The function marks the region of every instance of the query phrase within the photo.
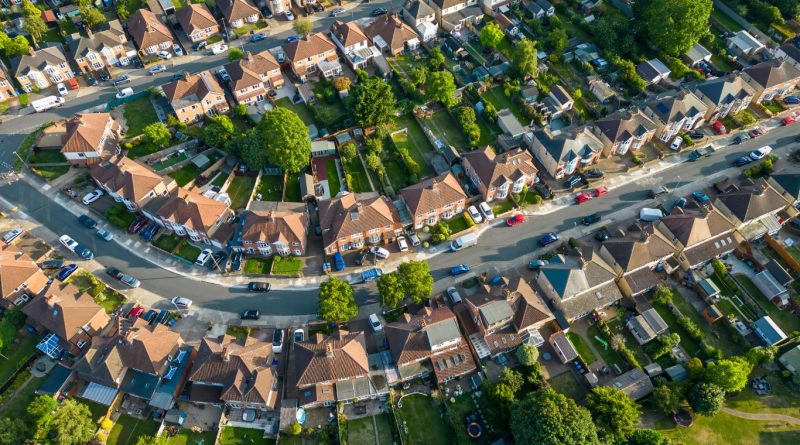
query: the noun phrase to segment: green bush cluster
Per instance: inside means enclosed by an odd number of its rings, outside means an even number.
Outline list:
[[[464,133],[468,138],[472,146],[477,145],[481,136],[481,132],[480,128],[477,124],[477,118],[473,109],[468,106],[465,106],[454,109],[454,115],[461,126]]]

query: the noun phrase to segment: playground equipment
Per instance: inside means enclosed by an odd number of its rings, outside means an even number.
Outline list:
[[[605,350],[608,350],[609,344],[608,346],[608,342],[601,338],[597,336],[594,336],[594,337],[597,341],[603,345]]]
[[[471,439],[479,439],[482,433],[482,429],[481,425],[475,422],[471,422],[467,427],[467,432]]]

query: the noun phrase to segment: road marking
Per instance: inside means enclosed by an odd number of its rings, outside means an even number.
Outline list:
[[[51,189],[52,188],[52,184],[51,186],[48,182],[48,184],[44,184],[41,189],[46,191]]]

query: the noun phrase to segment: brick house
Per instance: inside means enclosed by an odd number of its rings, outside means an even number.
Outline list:
[[[730,115],[734,115],[747,108],[751,103],[755,95],[755,91],[745,80],[740,73],[734,73],[715,79],[698,82],[691,87],[692,92],[702,101],[706,104],[707,108],[705,119],[708,122],[712,122]]]
[[[261,18],[261,14],[258,8],[248,0],[219,0],[217,4],[226,22],[232,28],[239,28],[247,24],[254,24]]]
[[[755,92],[752,100],[756,103],[772,100],[777,97],[781,97],[790,94],[800,83],[800,67],[783,59],[774,59],[750,66],[743,69],[741,75],[745,82],[753,88]]]
[[[320,32],[283,45],[283,49],[286,55],[287,60],[291,63],[293,73],[302,80],[306,79],[308,74],[312,74],[319,71],[327,78],[341,74],[341,66],[337,61],[336,47],[326,35]]]
[[[452,32],[459,32],[463,27],[471,28],[476,24],[481,22],[484,16],[484,12],[479,4],[477,0],[431,0],[427,2],[435,12],[438,23],[445,31]]]
[[[396,56],[406,51],[410,51],[419,47],[420,43],[419,37],[413,29],[403,22],[393,14],[385,14],[377,19],[365,29],[365,34],[380,51],[391,56]]]
[[[374,194],[359,194],[348,193],[326,200],[319,201],[319,217],[323,240],[324,251],[328,255],[353,249],[359,249],[368,244],[386,244],[392,242],[401,234],[402,224],[396,209],[387,197]]]
[[[350,22],[344,23],[337,20],[331,25],[330,30],[331,39],[337,47],[340,53],[354,70],[365,67],[373,57],[380,54],[377,49],[369,46],[369,40],[359,26],[354,22]]]
[[[203,41],[215,35],[219,34],[220,29],[219,25],[211,12],[205,4],[198,4],[190,3],[189,5],[176,11],[175,15],[183,30],[192,42],[196,42]]]
[[[139,9],[131,13],[128,23],[128,31],[137,45],[141,56],[151,56],[161,51],[165,51],[172,52],[174,41],[172,33],[166,25],[159,19],[157,15],[147,9]]]
[[[308,212],[304,203],[295,203],[281,202],[276,205],[274,209],[251,209],[244,213],[241,237],[242,250],[251,255],[269,256],[276,254],[283,256],[302,256],[306,254],[309,219]]]
[[[741,235],[736,231],[736,227],[733,222],[714,207],[704,208],[692,202],[683,208],[678,207],[668,215],[661,219],[659,225],[661,230],[672,238],[679,250],[675,257],[682,269],[687,271],[701,267],[714,258],[718,258],[733,252],[742,241]]]
[[[594,122],[594,132],[603,143],[603,156],[623,155],[632,149],[636,151],[653,138],[657,129],[657,125],[640,110],[636,109],[618,111]]]
[[[200,121],[205,116],[213,117],[215,114],[228,112],[229,108],[224,92],[214,75],[209,71],[203,71],[192,75],[185,71],[183,78],[165,84],[162,88],[178,119],[183,122],[188,123]]]
[[[775,234],[791,218],[797,215],[797,211],[792,205],[791,197],[780,192],[768,181],[762,178],[757,180],[747,179],[738,184],[732,185],[719,194],[713,205],[735,224],[739,233],[748,241],[760,238],[766,234]]]
[[[230,78],[229,85],[238,104],[249,105],[255,104],[266,99],[267,95],[267,86],[276,90],[283,86],[284,80],[280,70],[280,66],[274,56],[268,50],[255,54],[248,51],[242,59],[226,64],[225,68]]]
[[[177,188],[153,214],[147,206],[143,209],[144,215],[162,226],[180,236],[188,236],[191,241],[206,244],[215,244],[212,240],[215,233],[223,223],[228,222],[233,218],[234,214],[225,203],[208,198],[195,191],[188,191],[182,188]]]
[[[130,212],[138,211],[150,202],[158,197],[166,197],[177,188],[177,183],[171,177],[159,175],[149,167],[127,157],[120,157],[118,159],[93,165],[89,172],[95,183],[117,202],[123,203]]]
[[[125,33],[119,20],[113,20],[107,23],[107,29],[93,33],[90,29],[86,28],[86,37],[81,36],[78,32],[67,37],[67,43],[79,70],[87,74],[118,65],[126,66],[131,62],[127,54],[132,48],[129,44]]]
[[[62,145],[61,152],[72,166],[86,166],[96,164],[109,157],[118,153],[119,149],[118,143],[120,128],[119,124],[113,119],[109,113],[82,113],[69,118],[64,125],[66,131],[62,138]]]
[[[682,89],[676,93],[670,92],[647,103],[643,111],[645,115],[658,125],[657,135],[662,142],[669,143],[679,132],[693,130],[703,125],[707,111],[707,105],[688,90]]]
[[[462,164],[466,173],[476,185],[484,200],[488,202],[505,199],[511,193],[517,194],[522,192],[524,187],[533,185],[538,179],[538,171],[533,162],[531,154],[523,149],[516,149],[499,154],[495,154],[491,147],[486,146],[483,150],[478,150],[466,153],[462,158]]]
[[[58,45],[35,50],[29,46],[29,53],[15,60],[14,66],[16,67],[13,75],[22,88],[27,92],[31,92],[35,89],[43,89],[64,82],[73,77],[72,70],[64,53],[62,47]]]
[[[427,225],[435,225],[441,220],[448,220],[463,212],[467,198],[466,194],[453,174],[449,172],[439,176],[425,180],[400,190],[401,195],[410,214],[414,220],[414,228],[419,229]]]
[[[12,82],[10,80],[4,65],[0,61],[0,102],[4,102],[17,97],[17,93]]]
[[[43,291],[48,283],[48,278],[42,271],[32,258],[13,245],[7,245],[0,249],[0,298],[3,307],[8,308],[23,304]]]

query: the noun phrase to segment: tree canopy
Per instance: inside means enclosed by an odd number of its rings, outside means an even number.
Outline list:
[[[90,441],[94,435],[97,426],[93,420],[92,415],[89,409],[86,405],[71,399],[67,399],[55,413],[50,423],[50,432],[51,442],[57,445],[81,445]]]
[[[704,380],[717,386],[726,392],[737,392],[743,390],[747,384],[749,375],[752,370],[753,366],[747,359],[737,356],[726,359],[722,359],[716,362],[709,363],[703,374]]]
[[[143,132],[144,137],[152,143],[160,147],[164,147],[171,139],[172,135],[166,125],[160,122],[155,122],[144,127]]]
[[[381,276],[377,281],[377,287],[379,294],[381,297],[381,304],[386,307],[396,308],[405,298],[404,288],[396,271]]]
[[[441,67],[445,60],[445,57],[442,52],[440,47],[436,46],[431,51],[429,55],[429,59],[430,69],[433,71],[438,71]]]
[[[587,406],[594,420],[599,435],[606,443],[612,443],[624,440],[633,432],[634,426],[638,421],[641,412],[638,404],[625,393],[616,387],[599,386],[592,389],[587,398]]]
[[[23,29],[30,34],[36,44],[42,42],[43,38],[47,31],[47,27],[44,21],[41,17],[41,11],[32,3],[28,0],[23,0],[22,8],[25,18],[23,26]]]
[[[391,121],[394,115],[396,106],[396,99],[389,84],[377,78],[373,77],[362,83],[355,89],[354,100],[354,113],[356,121],[361,125],[367,127],[385,124]]]
[[[58,407],[58,403],[52,396],[46,395],[39,395],[27,406],[28,419],[34,430],[38,430],[46,425],[52,417],[53,411]]]
[[[651,396],[651,403],[655,409],[666,415],[671,415],[679,409],[682,401],[682,397],[678,391],[674,391],[669,386],[663,385],[665,386],[656,387]]]
[[[437,101],[448,107],[454,106],[457,102],[455,95],[456,86],[453,75],[448,71],[435,71],[428,75],[428,82],[426,91],[429,99],[433,101]]]
[[[698,414],[711,417],[715,415],[720,411],[724,404],[724,399],[725,393],[723,389],[716,385],[711,383],[697,383],[690,388],[687,394],[687,400],[693,411]]]
[[[28,438],[28,430],[26,424],[22,419],[16,418],[5,417],[0,420],[0,445],[15,445],[24,444]]]
[[[242,59],[244,56],[244,52],[239,48],[231,48],[228,53],[227,59],[231,62],[236,61]]]
[[[526,77],[531,77],[536,75],[538,68],[538,54],[535,42],[529,39],[525,39],[518,43],[514,51],[512,59],[513,65],[517,72]]]
[[[313,25],[310,20],[303,18],[299,18],[294,22],[292,26],[295,32],[300,35],[303,36],[310,34],[313,29]]]
[[[234,124],[227,115],[218,115],[213,118],[211,123],[205,126],[203,130],[203,138],[205,143],[210,146],[220,148],[224,148],[233,135],[235,130]]]
[[[679,56],[687,51],[707,33],[710,15],[713,8],[713,0],[637,0],[633,6],[634,15],[639,32],[649,39],[657,47],[674,56]]]
[[[397,270],[398,277],[406,296],[416,303],[420,303],[429,298],[433,291],[433,285],[434,281],[431,275],[428,263],[423,260],[412,260],[400,264]]]
[[[596,428],[591,418],[589,411],[575,403],[575,401],[555,391],[551,388],[547,387],[529,394],[521,400],[514,403],[511,408],[510,419],[511,431],[516,442],[522,444],[553,445],[599,445]]]
[[[306,125],[292,110],[280,106],[267,112],[257,126],[258,131],[265,148],[267,160],[280,167],[287,173],[297,173],[307,165],[310,157],[311,143]]]
[[[344,322],[353,318],[357,315],[358,309],[354,299],[354,294],[352,286],[342,279],[331,277],[320,285],[319,292],[319,314],[321,319],[331,322]]]
[[[534,346],[528,343],[524,343],[519,347],[517,348],[516,355],[519,361],[522,365],[527,367],[534,366],[537,362],[539,354],[538,349]]]
[[[4,32],[0,31],[0,48],[5,54],[9,58],[20,56],[28,52],[29,44],[28,40],[23,35],[19,35],[12,39]]]
[[[99,10],[92,6],[86,5],[84,6],[80,6],[79,8],[81,15],[82,20],[91,28],[95,28],[99,25],[106,22],[107,20],[104,14]]]
[[[482,45],[489,48],[493,49],[497,47],[502,40],[504,36],[503,32],[498,25],[494,22],[490,22],[481,29],[479,33],[479,39]]]
[[[650,429],[636,429],[630,436],[627,442],[627,445],[670,445],[671,441],[665,437],[660,432]]]

